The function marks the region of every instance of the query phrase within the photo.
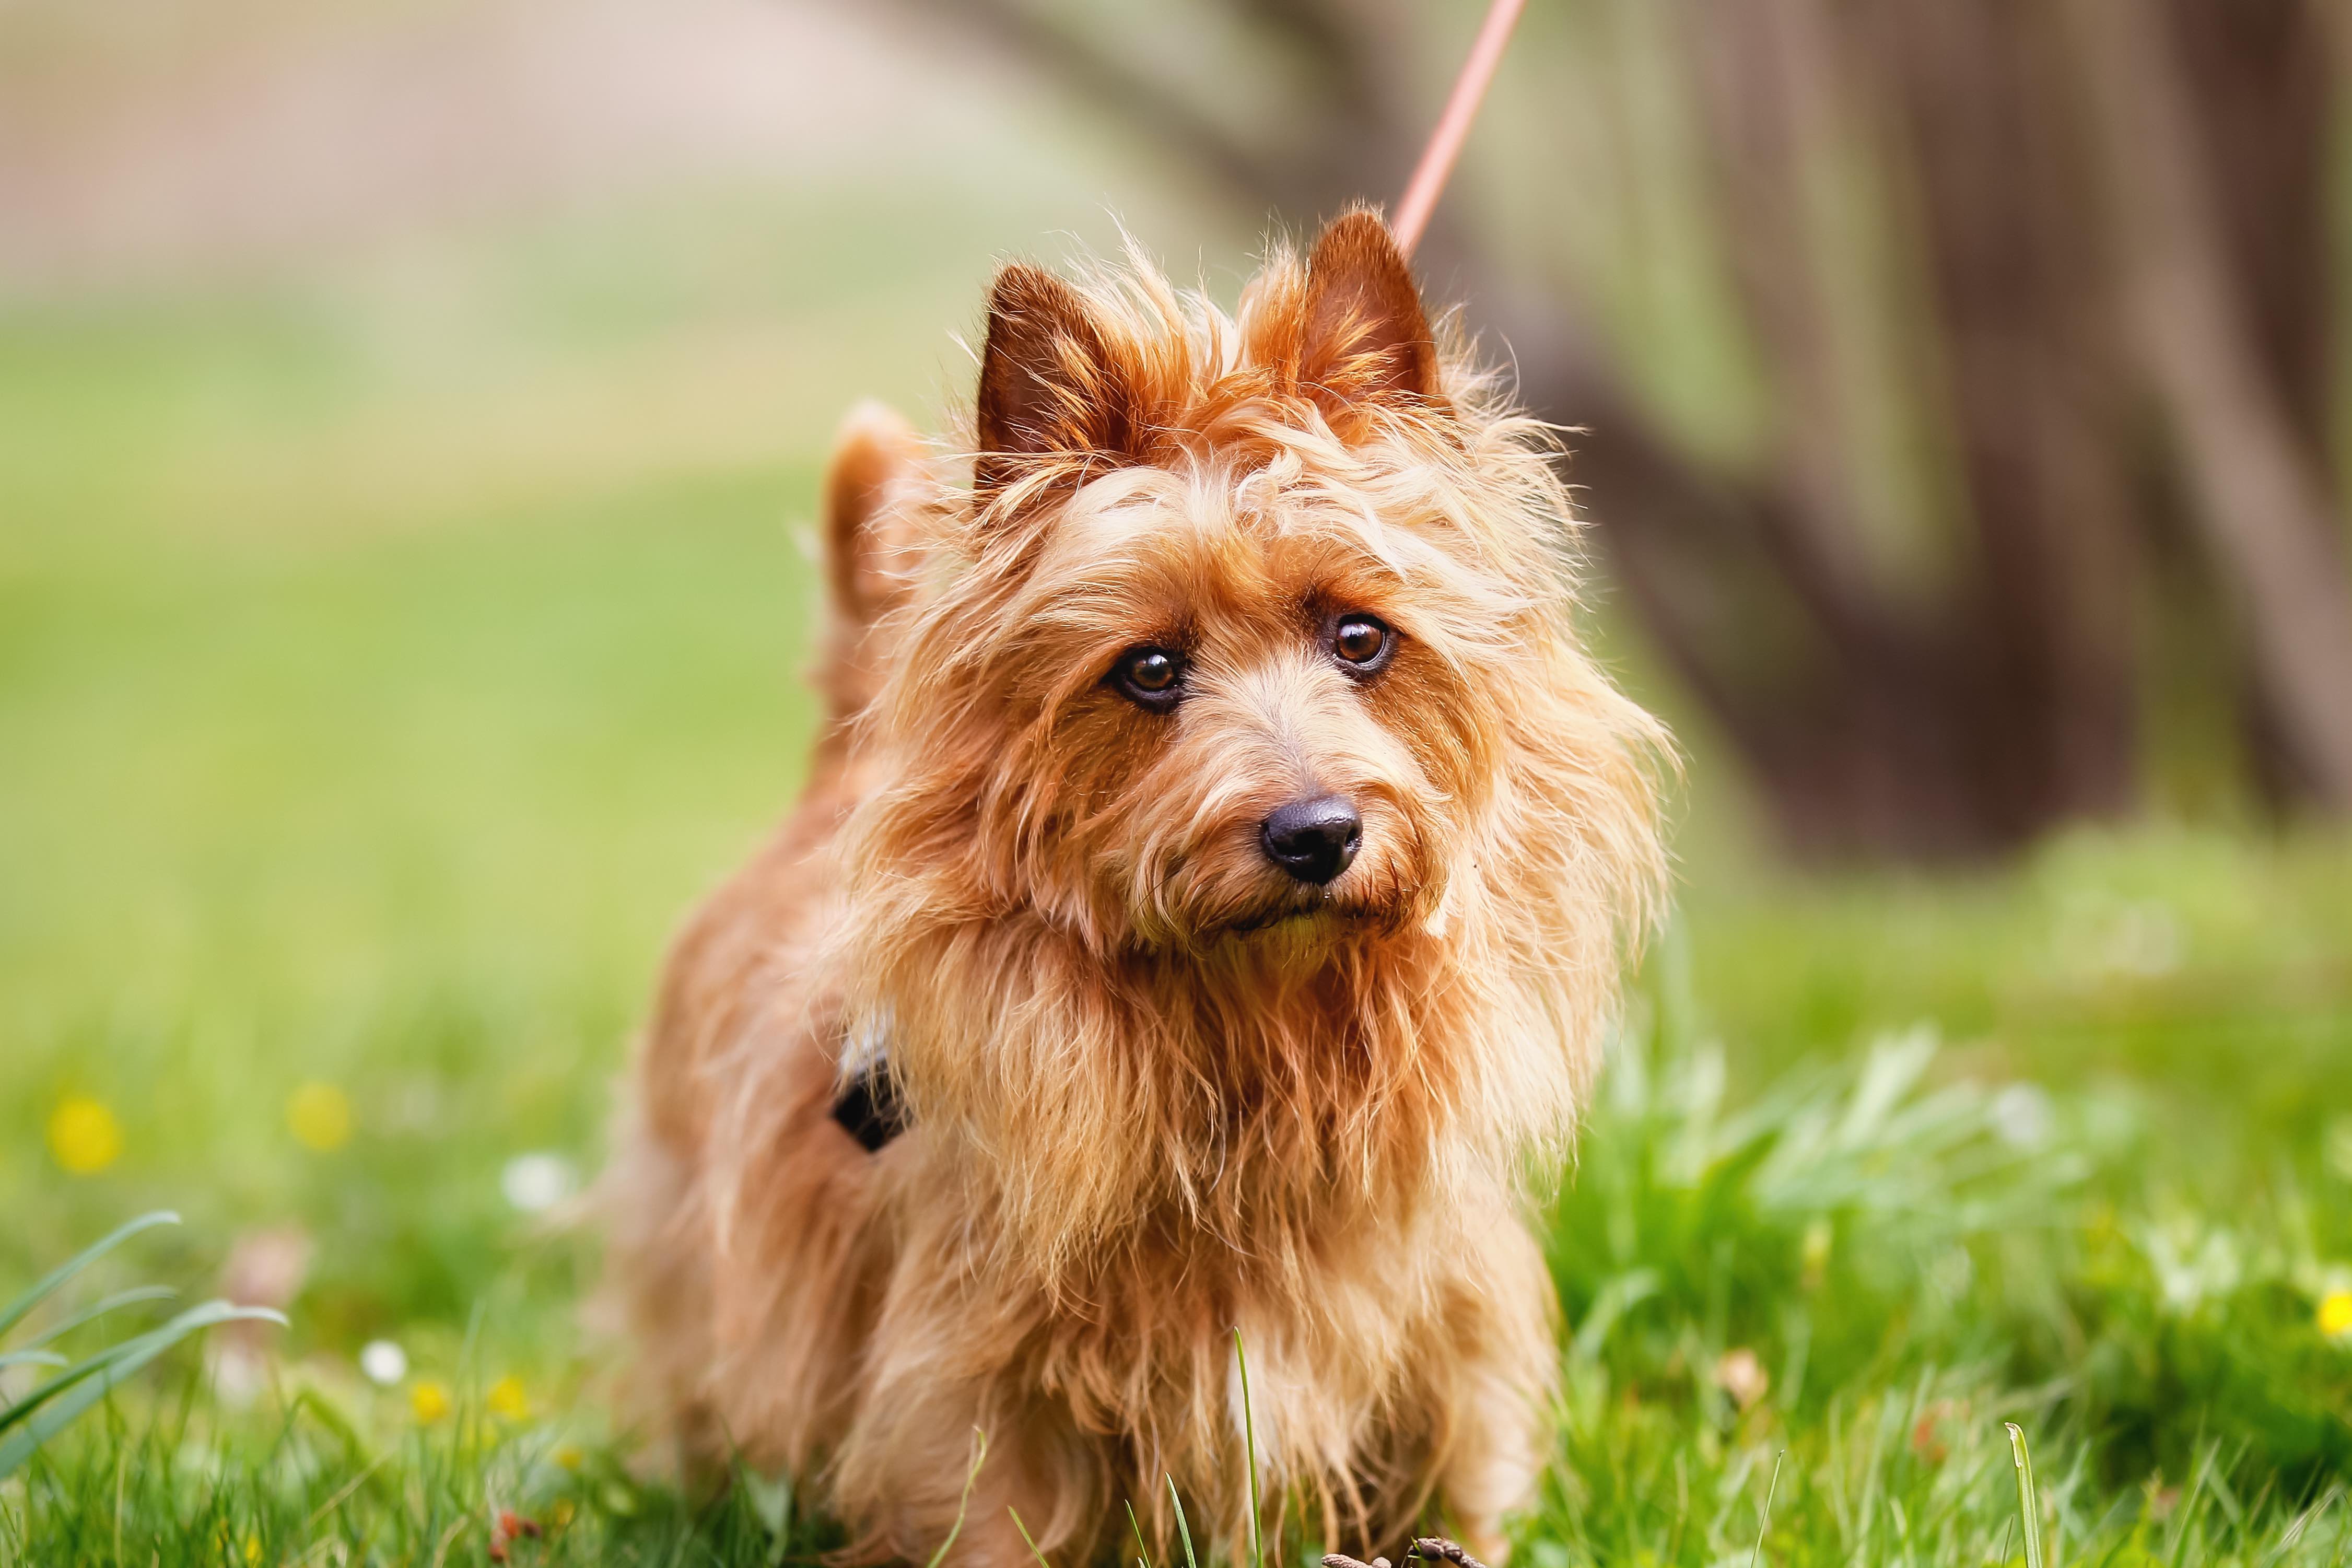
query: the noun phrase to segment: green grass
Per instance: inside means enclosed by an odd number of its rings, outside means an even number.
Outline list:
[[[483,1563],[501,1510],[545,1526],[516,1562],[761,1563],[812,1558],[831,1538],[783,1487],[751,1478],[707,1504],[632,1479],[577,1310],[595,1249],[510,1205],[500,1173],[532,1151],[593,1170],[614,1078],[671,923],[789,796],[812,712],[796,679],[812,595],[800,547],[825,425],[854,389],[919,395],[930,362],[877,383],[856,354],[906,363],[976,296],[980,258],[768,278],[756,244],[698,270],[638,233],[599,269],[576,235],[499,249],[453,302],[405,278],[229,300],[121,302],[0,318],[0,1300],[132,1214],[167,1205],[189,1220],[110,1255],[57,1310],[151,1279],[203,1299],[256,1232],[295,1226],[312,1250],[289,1328],[167,1356],[0,1487],[0,1563]],[[2152,824],[2054,841],[2020,866],[1968,879],[1787,877],[1739,843],[1720,768],[1702,766],[1680,916],[1639,983],[1619,1051],[1549,1220],[1568,1328],[1563,1447],[1520,1547],[1530,1565],[2026,1562],[2008,1421],[2031,1438],[2046,1563],[2333,1567],[2352,1557],[2352,1339],[2323,1332],[2322,1301],[2352,1287],[2352,842]],[[105,1106],[121,1144],[101,1170],[71,1173],[48,1147],[50,1117],[70,1097]],[[744,340],[799,353],[789,388],[743,378]],[[355,1359],[377,1337],[404,1347],[409,1376],[378,1389]],[[61,1345],[77,1355],[154,1321],[127,1311]],[[349,1109],[349,1134],[293,1111],[304,1089]],[[776,395],[773,435],[731,404],[746,385]],[[635,418],[637,403],[715,385],[674,416]],[[265,1346],[258,1383],[205,1372]],[[1308,1552],[1295,1528],[1265,1546],[1274,1563]]]

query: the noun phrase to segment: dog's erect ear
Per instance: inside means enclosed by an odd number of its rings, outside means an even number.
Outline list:
[[[978,392],[976,489],[983,500],[1046,462],[1061,462],[1077,475],[1132,460],[1136,431],[1133,391],[1084,300],[1071,286],[1037,267],[1016,263],[1004,268],[993,285]]]
[[[1359,208],[1328,225],[1308,258],[1301,325],[1299,371],[1301,384],[1332,415],[1381,399],[1435,401],[1438,395],[1437,353],[1427,319],[1407,261],[1380,216]]]

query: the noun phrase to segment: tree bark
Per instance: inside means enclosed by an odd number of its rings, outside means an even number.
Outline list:
[[[2086,66],[2131,307],[2152,384],[2184,456],[2202,525],[2236,595],[2283,743],[2321,802],[2336,812],[2352,811],[2352,593],[2317,453],[2324,448],[2324,419],[2297,418],[2297,401],[2313,402],[2307,346],[2242,319],[2225,236],[2259,230],[2277,220],[2257,212],[2226,227],[2193,126],[2189,89],[2158,16],[2134,0],[2071,0]],[[2239,241],[2261,274],[2267,251],[2257,237]]]

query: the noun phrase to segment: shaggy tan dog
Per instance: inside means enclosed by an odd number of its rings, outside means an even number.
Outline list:
[[[928,1559],[958,1523],[977,1432],[987,1443],[953,1557],[1003,1566],[1028,1560],[1011,1510],[1058,1562],[1113,1553],[1128,1500],[1164,1540],[1171,1477],[1198,1530],[1242,1542],[1250,1512],[1234,1330],[1245,1344],[1266,1528],[1288,1496],[1332,1545],[1391,1551],[1417,1520],[1442,1518],[1481,1552],[1529,1493],[1547,1448],[1557,1300],[1527,1216],[1526,1175],[1563,1152],[1627,956],[1662,880],[1652,772],[1663,738],[1572,640],[1571,513],[1542,428],[1505,410],[1461,354],[1440,352],[1403,258],[1373,214],[1335,221],[1305,260],[1277,252],[1230,320],[1139,263],[1080,287],[1020,264],[995,279],[978,391],[972,483],[950,484],[904,426],[879,410],[852,417],[828,481],[831,713],[804,798],[775,840],[699,910],[671,955],[611,1194],[615,1262],[653,1406],[687,1451],[787,1468],[854,1531],[857,1556]]]

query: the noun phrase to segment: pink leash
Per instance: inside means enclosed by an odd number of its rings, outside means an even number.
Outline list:
[[[1399,247],[1410,256],[1422,235],[1456,160],[1524,6],[1526,0],[1494,0],[1390,226]]]

